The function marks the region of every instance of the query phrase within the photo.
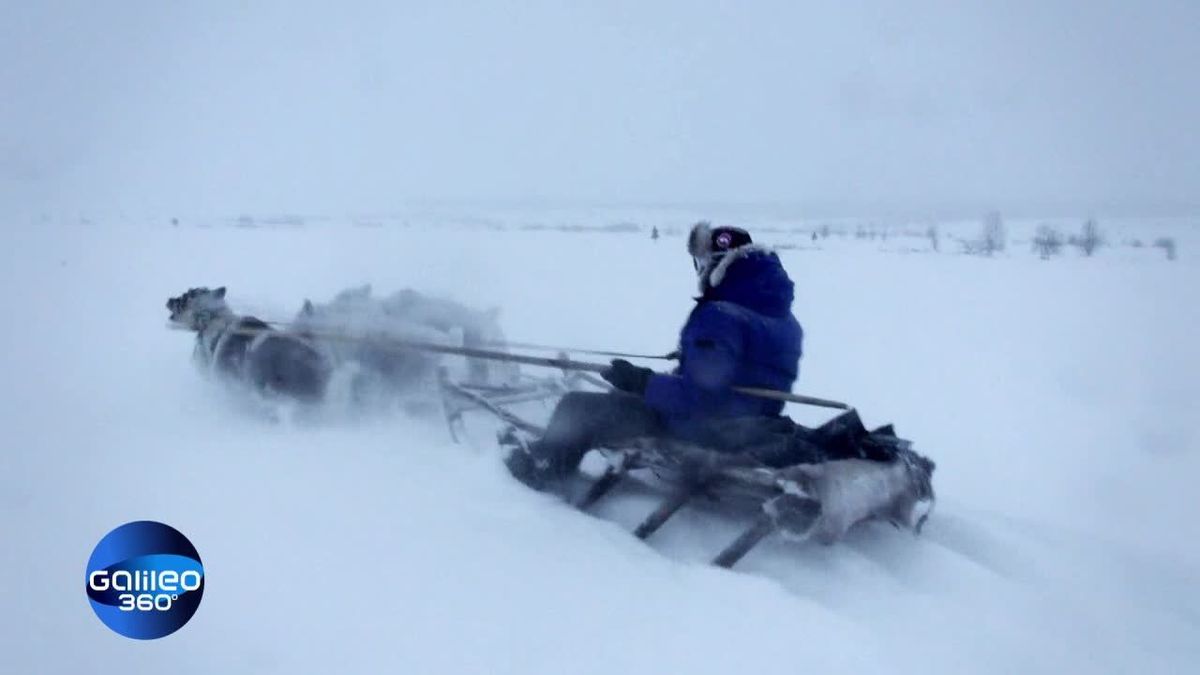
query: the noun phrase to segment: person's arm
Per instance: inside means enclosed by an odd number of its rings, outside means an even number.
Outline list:
[[[681,366],[677,374],[656,374],[649,378],[645,392],[645,400],[650,407],[668,415],[683,416],[705,408],[711,403],[727,395],[742,357],[743,345],[742,330],[739,320],[718,305],[701,305],[693,314],[682,332],[687,337],[681,344]]]

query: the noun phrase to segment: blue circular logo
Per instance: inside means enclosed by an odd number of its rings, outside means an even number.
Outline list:
[[[146,640],[160,638],[173,633],[189,621],[199,606],[204,591],[204,571],[198,552],[189,540],[176,529],[156,521],[135,521],[117,527],[100,540],[88,561],[85,584],[89,602],[99,619],[113,631],[130,638]]]

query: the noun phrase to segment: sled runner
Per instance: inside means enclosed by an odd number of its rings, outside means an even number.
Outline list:
[[[931,482],[935,463],[912,450],[910,442],[896,436],[890,425],[869,432],[852,409],[817,428],[806,428],[786,418],[745,418],[726,421],[714,436],[714,448],[657,436],[637,439],[616,447],[595,448],[605,458],[605,469],[582,486],[561,480],[554,491],[581,510],[589,510],[625,481],[638,481],[662,496],[658,506],[633,529],[636,537],[647,540],[683,508],[697,501],[714,502],[723,511],[747,515],[749,522],[744,531],[711,559],[714,565],[731,568],[765,538],[774,534],[828,544],[839,540],[853,525],[870,520],[885,520],[899,528],[919,532],[935,501]],[[499,437],[500,444],[520,451],[543,430],[512,411],[512,405],[536,400],[549,401],[582,384],[578,378],[568,374],[519,389],[484,391],[442,380],[447,420],[456,441],[460,436],[463,414],[474,409],[492,415],[505,427]]]

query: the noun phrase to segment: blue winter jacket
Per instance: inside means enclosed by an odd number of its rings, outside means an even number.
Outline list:
[[[777,416],[782,412],[783,402],[733,393],[731,386],[758,387],[789,391],[797,377],[802,349],[803,330],[791,312],[793,285],[776,254],[763,249],[749,247],[731,252],[722,276],[706,286],[679,335],[680,364],[673,374],[655,374],[650,380],[644,396],[648,405],[659,413],[669,434],[702,442],[703,425],[719,418],[747,416]]]

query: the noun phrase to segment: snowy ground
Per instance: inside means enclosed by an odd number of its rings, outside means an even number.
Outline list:
[[[1188,672],[1200,667],[1200,531],[1195,477],[1200,470],[1200,363],[1194,343],[1200,323],[1200,269],[1189,242],[1200,238],[1177,226],[1181,259],[1168,264],[1157,251],[1111,248],[1093,259],[1039,260],[1022,247],[996,259],[902,251],[921,240],[878,242],[773,234],[798,285],[797,313],[808,333],[799,392],[855,402],[870,425],[891,421],[937,462],[938,507],[920,539],[881,526],[863,528],[835,548],[772,543],[729,573],[702,564],[728,533],[687,528],[694,516],[668,524],[652,548],[632,539],[619,524],[579,514],[510,480],[492,452],[451,445],[438,425],[400,418],[308,427],[272,425],[238,412],[191,368],[189,335],[164,330],[166,298],[195,285],[227,285],[234,305],[290,315],[306,296],[324,300],[341,288],[370,280],[380,292],[410,286],[501,309],[511,340],[654,352],[670,349],[695,282],[679,234],[652,244],[645,234],[575,233],[477,227],[358,227],[336,222],[264,228],[99,223],[3,228],[0,279],[9,293],[2,345],[4,450],[0,454],[1,672],[507,672],[511,673]],[[83,592],[83,569],[94,543],[114,526],[135,519],[159,519],[187,533],[203,556],[208,582],[203,603],[191,623],[167,639],[145,643],[116,636],[94,618]]]

